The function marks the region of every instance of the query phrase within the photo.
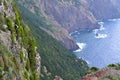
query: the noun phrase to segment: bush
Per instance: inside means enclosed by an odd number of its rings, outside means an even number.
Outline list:
[[[100,70],[96,67],[91,67],[90,70],[95,72],[96,71]]]
[[[116,67],[116,65],[114,64],[109,64],[108,67]]]
[[[10,18],[6,18],[6,22],[9,30],[10,30],[11,34],[11,38],[13,44],[15,40],[14,29],[12,22]]]
[[[24,59],[24,54],[22,50],[20,50],[20,57],[22,63]]]
[[[14,32],[12,32],[11,35],[12,44],[14,44],[15,40]]]
[[[4,25],[5,23],[5,19],[3,15],[1,13],[0,16],[0,27]]]

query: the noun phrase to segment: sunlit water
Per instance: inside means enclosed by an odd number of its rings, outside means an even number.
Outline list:
[[[73,36],[76,41],[76,42],[80,48],[81,49],[79,49],[73,52],[78,56],[76,57],[78,57],[83,59],[87,61],[90,67],[94,66],[100,68],[107,66],[108,64],[115,63],[119,63],[120,61],[120,20],[111,19],[107,21],[106,20],[103,24],[103,22],[100,22],[98,23],[102,26],[101,27],[98,31],[98,29],[89,31],[88,30],[84,31],[76,31],[70,35]]]

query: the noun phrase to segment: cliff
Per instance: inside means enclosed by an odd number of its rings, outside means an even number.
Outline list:
[[[22,20],[18,10],[13,0],[0,0],[0,80],[39,80],[40,76],[40,58],[39,54],[36,50],[35,41],[31,34],[29,33],[31,33],[29,29],[25,24],[21,23]]]

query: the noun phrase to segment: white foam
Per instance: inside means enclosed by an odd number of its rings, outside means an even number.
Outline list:
[[[108,21],[115,21],[120,20],[120,18],[116,18],[118,19],[108,19]]]
[[[108,21],[115,21],[119,19],[117,19],[108,19]]]
[[[104,28],[103,25],[101,25],[99,30],[102,30],[100,31],[105,30],[105,26]]]
[[[100,27],[99,29],[95,29],[93,30],[94,34],[97,34],[99,30],[101,30],[99,31],[105,30],[104,23],[105,22],[99,22],[97,23],[101,26]]]
[[[98,22],[99,26],[100,24],[100,29],[98,30],[105,30],[104,26],[104,22]]]
[[[77,44],[79,47],[80,48],[74,51],[75,52],[80,52],[81,51],[85,48],[86,44],[84,43],[77,43]]]
[[[73,31],[75,32],[72,32],[69,34],[70,36],[76,33],[78,33],[78,31]]]
[[[106,38],[107,36],[107,34],[98,34],[98,35],[94,37],[96,38]]]
[[[95,29],[93,31],[95,35],[97,33],[99,29]]]
[[[98,22],[99,25],[103,25],[105,23],[103,22]]]

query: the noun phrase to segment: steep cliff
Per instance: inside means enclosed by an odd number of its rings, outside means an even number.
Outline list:
[[[0,80],[39,80],[40,76],[40,58],[39,54],[36,50],[36,47],[34,38],[33,38],[29,29],[25,24],[21,23],[22,20],[18,10],[13,0],[0,0]]]

